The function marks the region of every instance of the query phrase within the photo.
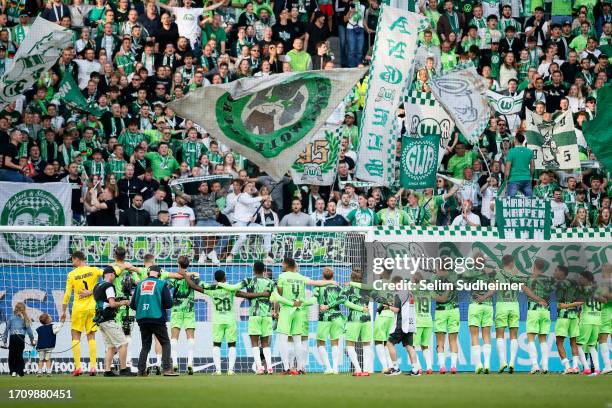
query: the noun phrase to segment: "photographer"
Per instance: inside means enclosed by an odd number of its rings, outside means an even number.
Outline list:
[[[127,350],[128,342],[120,326],[115,320],[116,313],[119,308],[130,304],[129,300],[122,300],[118,301],[113,283],[116,277],[114,267],[108,266],[103,269],[103,282],[98,284],[94,288],[93,293],[96,304],[96,313],[95,320],[103,337],[106,348],[104,377],[113,377],[118,375],[111,368],[113,357],[118,349],[119,353],[120,367],[119,375],[124,376],[131,376],[132,374],[126,364]]]
[[[142,347],[139,358],[138,367],[138,376],[147,376],[146,370],[147,358],[152,344],[153,334],[157,338],[162,347],[162,367],[164,376],[179,376],[172,370],[171,355],[171,347],[166,325],[167,317],[166,310],[172,306],[172,297],[169,289],[165,282],[159,279],[161,269],[158,265],[149,267],[149,277],[139,283],[132,298],[130,307],[137,312],[135,318],[139,325],[141,335]]]

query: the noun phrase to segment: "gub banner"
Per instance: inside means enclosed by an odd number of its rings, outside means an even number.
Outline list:
[[[417,189],[421,189],[430,188],[435,186],[438,163],[438,158],[440,139],[440,134],[432,134],[419,137],[403,137],[400,159],[400,184],[402,188]]]

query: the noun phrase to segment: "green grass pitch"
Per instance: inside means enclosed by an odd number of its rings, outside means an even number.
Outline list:
[[[157,377],[137,378],[70,377],[57,374],[51,378],[29,376],[21,378],[0,377],[0,407],[106,407],[121,408],[170,407],[174,408],[219,407],[306,407],[310,408],[337,407],[438,407],[477,407],[481,406],[500,407],[612,407],[612,376],[589,377],[585,376],[563,376],[556,374],[531,376],[527,374],[479,375],[465,373],[456,375],[406,376],[385,377],[379,373],[370,377],[354,378],[347,374],[332,376],[317,374],[295,377],[275,375],[269,376],[242,375],[217,377],[201,374],[171,378]],[[8,389],[71,389],[73,399],[69,401],[17,401],[8,399]]]

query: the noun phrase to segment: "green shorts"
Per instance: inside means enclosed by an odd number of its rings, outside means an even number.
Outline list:
[[[432,333],[432,327],[416,327],[416,334],[414,338],[413,345],[423,347],[428,347],[431,345]]]
[[[319,321],[317,326],[316,339],[319,341],[334,340],[338,340],[344,331],[344,323],[345,323],[343,318],[337,318],[330,321]]]
[[[495,319],[495,328],[518,328],[519,326],[520,315],[519,302],[496,302]]]
[[[237,340],[237,322],[231,323],[213,323],[212,328],[212,338],[214,343],[222,343],[224,339],[229,343],[235,343]]]
[[[281,307],[279,314],[277,326],[277,332],[282,334],[289,335],[299,335],[303,334],[303,321],[304,313],[300,310],[293,307]]]
[[[395,318],[388,316],[378,316],[374,323],[374,341],[379,342],[385,342],[387,341],[392,330]]]
[[[491,327],[493,324],[493,306],[488,304],[484,304],[470,303],[468,310],[468,326],[487,327]]]
[[[346,322],[346,333],[345,337],[347,341],[356,342],[370,342],[372,339],[372,325],[371,320],[367,322]]]
[[[578,337],[579,333],[579,320],[576,316],[576,318],[557,318],[554,331],[556,337],[574,338]]]
[[[249,316],[248,323],[248,335],[253,336],[268,337],[272,335],[272,317],[268,316]]]
[[[548,309],[536,309],[534,310],[528,310],[527,313],[526,328],[526,332],[532,334],[539,334],[546,335],[550,333],[551,321],[550,317],[550,313]]]
[[[435,310],[434,331],[437,333],[443,332],[448,333],[458,333],[460,325],[460,313],[458,307],[453,309],[441,310]]]
[[[177,328],[185,330],[188,329],[195,329],[196,327],[195,311],[188,312],[180,311],[171,311],[170,328]]]
[[[596,346],[598,342],[598,338],[600,330],[600,326],[591,324],[579,324],[579,334],[577,338],[577,343],[583,347],[585,352],[589,347]]]
[[[608,334],[612,333],[612,303],[608,302],[604,306],[602,310],[601,323],[602,321],[602,323],[600,327],[600,333],[608,333]]]
[[[302,328],[301,334],[306,337],[308,336],[310,331],[309,323],[309,308],[305,308],[307,309],[300,309],[301,316]]]

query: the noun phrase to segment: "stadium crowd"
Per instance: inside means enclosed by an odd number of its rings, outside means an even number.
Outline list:
[[[74,37],[52,69],[36,81],[35,87],[0,112],[0,180],[43,183],[61,181],[71,183],[73,190],[72,209],[75,223],[97,226],[284,225],[292,226],[393,225],[491,225],[495,219],[494,199],[503,188],[509,196],[519,192],[551,200],[554,227],[609,227],[611,185],[608,171],[600,167],[581,134],[581,124],[595,117],[597,91],[611,82],[612,8],[609,1],[590,0],[408,1],[408,5],[427,18],[431,27],[420,34],[413,90],[428,92],[428,78],[471,59],[494,91],[510,96],[525,91],[520,114],[493,116],[478,145],[472,145],[455,128],[435,187],[421,192],[364,185],[353,177],[368,76],[364,76],[336,112],[342,140],[337,179],[332,186],[296,185],[289,174],[282,180],[273,180],[248,159],[232,151],[206,132],[205,128],[175,115],[168,103],[200,87],[285,72],[367,65],[371,57],[380,5],[376,0],[322,0],[233,2],[228,0],[203,4],[201,0],[131,2],[127,0],[70,1],[2,0],[0,4],[0,75],[24,39],[33,18],[44,18],[71,29]],[[582,162],[594,164],[570,171],[534,171],[532,152],[523,146],[525,108],[540,114],[570,110],[574,115]],[[58,86],[65,75],[73,76],[89,106],[75,108],[57,97]],[[231,176],[200,183],[173,184],[177,180],[208,175]]]

